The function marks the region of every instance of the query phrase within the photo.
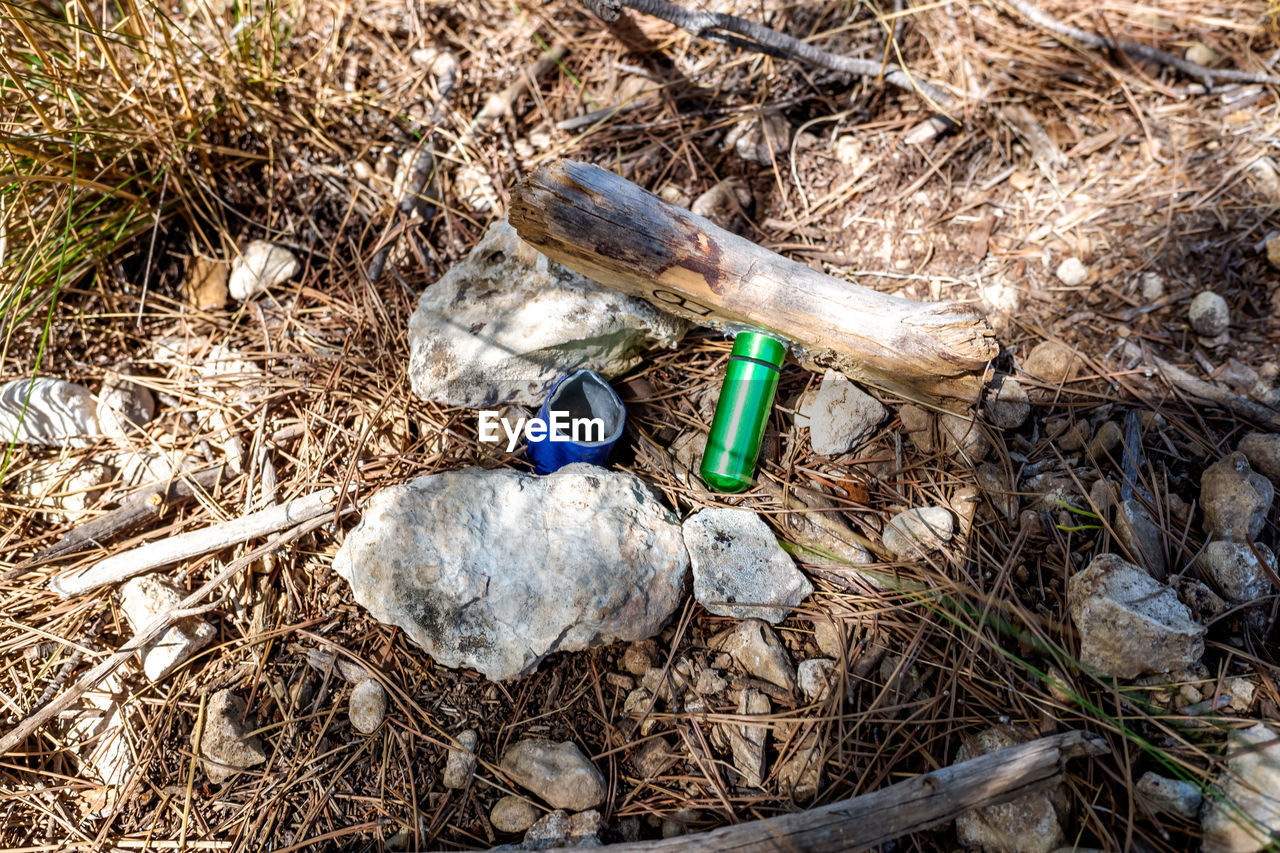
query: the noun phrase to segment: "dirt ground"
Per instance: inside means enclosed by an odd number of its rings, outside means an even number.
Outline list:
[[[897,20],[867,3],[712,0],[710,9],[736,13],[841,53],[880,60],[894,19],[905,64],[958,98],[955,132],[918,144],[909,132],[934,113],[917,95],[864,79],[700,39],[642,14],[608,26],[573,2],[222,4],[69,11],[54,0],[3,24],[3,54],[27,88],[3,90],[5,174],[29,177],[0,184],[5,327],[0,379],[47,374],[98,389],[109,369],[137,376],[161,401],[143,445],[224,460],[240,444],[244,470],[145,528],[49,563],[31,560],[65,533],[128,495],[121,483],[93,493],[85,509],[58,511],[22,495],[17,483],[59,460],[89,461],[128,447],[8,448],[0,505],[0,734],[64,691],[133,634],[110,588],[61,600],[47,585],[60,570],[330,485],[352,485],[354,506],[390,483],[467,465],[525,465],[477,439],[474,413],[417,400],[408,386],[406,328],[418,294],[473,246],[529,169],[563,156],[596,163],[685,206],[727,178],[749,191],[723,222],[758,243],[861,285],[919,300],[953,299],[982,307],[1003,346],[996,367],[1013,371],[1042,340],[1070,345],[1084,367],[1061,387],[1030,380],[1032,417],[1013,431],[977,424],[990,449],[982,459],[933,448],[903,429],[900,400],[878,393],[894,415],[856,455],[816,457],[786,407],[820,376],[786,367],[760,476],[822,492],[854,530],[877,543],[885,520],[906,507],[980,500],[954,545],[924,560],[865,567],[893,583],[879,589],[856,570],[813,572],[816,594],[777,629],[795,662],[821,656],[815,626],[835,622],[846,646],[841,689],[817,704],[796,695],[772,695],[770,770],[817,731],[823,763],[818,795],[800,803],[774,771],[756,788],[740,787],[711,730],[739,718],[728,698],[701,713],[656,709],[642,735],[622,708],[631,686],[619,646],[551,656],[535,674],[505,684],[438,666],[399,631],[369,619],[329,563],[358,514],[345,515],[241,571],[206,612],[217,641],[159,683],[125,665],[123,729],[134,770],[123,789],[103,791],[67,733],[79,703],[0,760],[0,845],[8,849],[480,849],[517,840],[489,824],[491,805],[511,788],[495,767],[506,745],[531,735],[578,742],[609,780],[604,840],[659,837],[671,818],[695,832],[835,801],[953,763],[964,740],[997,723],[1041,734],[1080,729],[1105,737],[1110,753],[1069,765],[1059,816],[1068,846],[1179,852],[1196,844],[1198,823],[1154,813],[1133,790],[1146,769],[1208,784],[1221,770],[1227,730],[1248,721],[1280,722],[1276,595],[1211,621],[1203,669],[1174,684],[1113,683],[1074,667],[1080,645],[1065,606],[1066,578],[1118,544],[1092,484],[1120,473],[1117,453],[1062,449],[1061,437],[1141,413],[1149,485],[1170,575],[1198,576],[1200,474],[1251,430],[1276,431],[1280,276],[1261,247],[1280,222],[1280,104],[1275,86],[1226,84],[1209,91],[1174,70],[1055,38],[1001,3],[908,4]],[[1263,2],[1054,3],[1040,8],[1081,28],[1182,54],[1195,43],[1214,51],[1219,66],[1261,71],[1280,49],[1276,11]],[[638,433],[664,440],[708,426],[703,399],[716,388],[729,342],[698,328],[618,381]],[[197,767],[190,742],[211,693],[230,686],[245,700],[269,755],[265,764],[215,785]],[[226,261],[254,238],[289,246],[302,270],[266,298],[202,307],[194,283],[198,257]],[[346,718],[351,683],[307,660],[317,649],[365,666],[390,689],[387,723],[366,737]],[[711,662],[708,638],[731,623],[691,603],[656,640],[657,665]],[[679,509],[710,502],[753,506],[773,521],[792,509],[757,491],[737,500],[693,493],[649,461],[633,437],[618,464],[657,485]],[[396,167],[424,141],[438,151],[426,219],[397,215]],[[1129,354],[1133,346],[1258,407],[1253,417],[1187,395]],[[441,786],[448,744],[467,727],[479,732],[477,779],[465,792]],[[1199,339],[1186,321],[1190,298],[1206,289],[1223,295],[1232,315],[1225,340]],[[190,592],[260,543],[255,540],[163,570]],[[647,779],[632,762],[640,746],[664,736],[676,760]],[[952,825],[885,844],[898,851],[957,848]],[[784,129],[742,153],[725,138],[760,115]],[[1246,707],[1203,714],[1231,676],[1255,685]],[[245,367],[200,376],[192,365],[216,347]],[[493,94],[516,93],[492,124],[472,126]],[[1085,263],[1087,280],[1068,286],[1054,272],[1070,256]],[[398,236],[382,275],[370,282],[366,267],[390,236]],[[184,356],[158,357],[159,339],[183,340]],[[1259,541],[1277,545],[1274,510]]]

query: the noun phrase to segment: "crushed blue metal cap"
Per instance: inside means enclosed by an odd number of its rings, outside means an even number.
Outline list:
[[[604,466],[607,462],[610,452],[622,435],[625,424],[626,410],[621,399],[605,379],[593,371],[581,369],[560,378],[539,410],[538,416],[548,427],[545,435],[528,441],[526,453],[538,474],[549,474],[568,464],[583,462]]]

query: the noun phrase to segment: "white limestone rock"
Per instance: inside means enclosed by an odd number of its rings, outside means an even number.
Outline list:
[[[193,655],[213,641],[217,634],[217,630],[200,616],[190,616],[178,621],[142,653],[143,670],[151,681],[160,681]],[[158,575],[149,574],[133,578],[121,586],[121,608],[137,634],[178,608],[185,596],[177,587]]]
[[[608,793],[605,778],[575,743],[568,741],[557,743],[546,739],[533,738],[520,741],[509,748],[501,759],[500,767],[515,783],[533,793],[555,808],[576,811],[593,808],[603,802]]]
[[[490,822],[497,831],[505,833],[513,833],[524,832],[538,819],[538,810],[534,805],[519,797],[509,795],[501,798],[496,802],[490,814]]]
[[[689,561],[677,519],[642,480],[628,474],[577,462],[543,478],[507,469],[470,468],[429,475],[381,491],[372,498],[360,525],[349,534],[334,560],[333,569],[350,583],[356,599],[378,620],[399,626],[443,666],[476,668],[493,680],[506,680],[533,670],[546,654],[589,648],[621,640],[634,641],[655,635],[683,600]]]
[[[1214,541],[1207,544],[1199,561],[1225,599],[1234,604],[1247,604],[1252,603],[1272,593],[1275,588],[1270,576],[1277,572],[1277,561],[1275,555],[1264,545],[1257,543]]]
[[[91,444],[101,433],[95,400],[87,388],[64,380],[46,377],[16,379],[0,385],[0,440],[34,445],[82,447]]]
[[[1204,337],[1213,338],[1226,332],[1230,324],[1230,314],[1228,305],[1222,296],[1212,291],[1205,291],[1198,294],[1191,302],[1188,311],[1189,322],[1195,331]]]
[[[122,438],[130,436],[155,416],[155,399],[149,389],[131,381],[114,372],[109,372],[105,378],[97,399],[96,415],[101,431],[108,436]]]
[[[1056,276],[1063,284],[1069,287],[1075,287],[1083,284],[1088,280],[1089,274],[1088,269],[1078,257],[1068,257],[1060,263],[1056,270]]]
[[[352,726],[358,731],[364,734],[370,734],[378,729],[385,717],[388,703],[388,699],[385,689],[376,679],[365,678],[356,683],[349,700],[348,715]]]
[[[414,392],[422,399],[450,405],[480,408],[514,403],[538,406],[559,377],[578,368],[592,369],[608,378],[633,368],[648,347],[673,347],[687,330],[687,323],[658,310],[647,302],[604,287],[552,261],[521,241],[513,228],[504,220],[493,223],[472,252],[423,293],[409,324],[410,361],[409,372]]]
[[[442,780],[444,787],[459,790],[467,788],[471,782],[477,762],[475,751],[478,741],[478,733],[473,729],[467,729],[458,734],[457,739],[459,746],[449,748]]]
[[[845,376],[833,370],[827,370],[817,391],[803,396],[801,405],[797,409],[796,424],[809,427],[811,445],[816,454],[827,456],[839,455],[855,449],[873,435],[876,427],[887,417],[888,412],[880,402],[860,389]]]
[[[301,264],[291,251],[286,248],[261,240],[252,242],[233,260],[227,289],[233,299],[243,302],[297,275],[301,268]]]
[[[206,705],[204,725],[196,751],[210,780],[218,785],[237,773],[263,763],[267,758],[267,754],[258,735],[252,733],[255,727],[252,722],[245,719],[245,702],[227,688],[211,695]]]
[[[15,473],[11,486],[6,484],[5,490],[18,503],[37,509],[55,523],[72,523],[80,520],[97,505],[116,472],[113,467],[98,459],[73,456],[63,456],[37,460]]]
[[[882,537],[885,548],[898,559],[918,558],[946,544],[952,537],[954,530],[954,520],[951,511],[943,507],[924,507],[910,509],[895,515],[885,526]]]
[[[748,674],[788,690],[794,690],[796,684],[794,668],[785,648],[775,632],[764,622],[758,619],[743,619],[733,627],[718,634],[709,641],[710,648],[726,653]]]
[[[1147,572],[1115,555],[1105,554],[1095,558],[1086,569],[1072,576],[1068,582],[1067,597],[1070,613],[1080,637],[1082,663],[1117,678],[1133,678],[1148,673],[1158,673],[1189,668],[1199,661],[1204,651],[1205,628],[1193,620],[1190,612],[1171,588],[1153,579]]]
[[[1201,482],[1201,499],[1207,531],[1217,538],[1232,541],[1256,540],[1261,532],[1263,524],[1271,508],[1275,494],[1274,486],[1268,479],[1252,470],[1244,454],[1236,451],[1205,470]]]
[[[1280,832],[1280,731],[1260,722],[1249,728],[1234,732],[1227,752],[1226,769],[1217,784],[1218,796],[1206,797],[1201,810],[1202,846],[1203,853],[1253,853],[1269,847],[1272,838]]]
[[[815,658],[800,662],[797,671],[797,683],[801,692],[809,702],[814,703],[823,701],[829,696],[838,676],[838,664],[834,660],[823,658]]]
[[[783,621],[790,611],[812,593],[812,586],[780,545],[764,521],[752,511],[712,506],[693,514],[683,524],[683,537],[692,565],[694,597],[709,611],[718,615],[745,618],[755,617],[774,623]]]

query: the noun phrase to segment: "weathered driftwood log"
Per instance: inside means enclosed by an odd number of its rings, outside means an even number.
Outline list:
[[[805,811],[729,826],[705,833],[607,846],[608,853],[660,853],[664,851],[691,851],[695,853],[772,853],[776,851],[860,851],[952,820],[970,809],[999,804],[1058,781],[1068,759],[1107,751],[1102,739],[1079,731],[1070,731],[999,750],[883,788],[877,791]]]
[[[791,341],[796,358],[810,368],[833,367],[851,377],[910,396],[933,395],[976,401],[998,348],[992,330],[976,308],[958,303],[921,303],[881,293],[820,273],[731,233],[597,166],[563,160],[536,169],[514,192],[508,219],[523,239],[553,259],[608,286],[644,298],[669,311],[700,324],[727,329],[748,325],[772,331]]]

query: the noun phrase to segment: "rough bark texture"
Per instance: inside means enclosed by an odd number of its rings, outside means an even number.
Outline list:
[[[810,368],[832,367],[851,377],[915,398],[923,395],[955,398],[971,403],[977,400],[998,346],[991,329],[976,308],[955,303],[920,303],[876,292],[815,271],[727,231],[648,192],[618,176],[593,165],[563,160],[538,168],[515,191],[508,218],[523,239],[553,259],[604,284],[647,299],[673,313],[703,325],[732,330],[746,325],[773,331],[793,342],[792,353]]]

